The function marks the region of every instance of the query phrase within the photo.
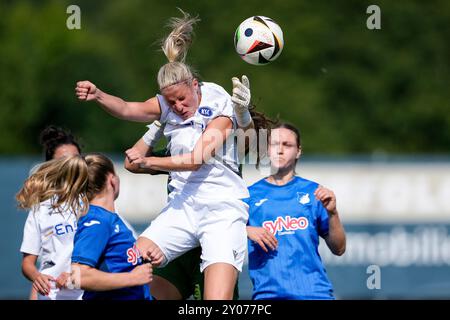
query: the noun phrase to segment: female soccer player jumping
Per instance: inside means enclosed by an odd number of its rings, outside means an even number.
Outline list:
[[[135,246],[135,239],[131,231],[115,212],[114,200],[119,196],[120,183],[110,159],[102,155],[93,154],[82,157],[77,155],[49,161],[41,165],[25,182],[17,197],[20,207],[29,209],[42,206],[43,201],[49,201],[48,206],[52,208],[54,215],[60,215],[65,212],[72,212],[78,216],[77,229],[74,239],[73,252],[70,251],[72,264],[70,273],[63,269],[58,277],[58,287],[66,289],[80,288],[84,290],[83,300],[104,299],[110,300],[151,299],[148,284],[152,279],[152,268],[150,264],[142,264],[142,260]],[[55,227],[55,231],[62,233],[72,230],[63,224],[60,228]],[[70,292],[75,290],[65,290]]]
[[[80,100],[95,100],[107,111],[118,118],[144,122],[158,120],[165,125],[164,134],[170,141],[170,157],[144,157],[135,147],[125,151],[131,164],[136,164],[144,168],[170,172],[171,177],[169,203],[138,239],[137,245],[144,256],[149,258],[156,264],[173,260],[190,249],[200,245],[202,249],[201,271],[204,271],[205,283],[204,299],[231,299],[238,274],[241,270],[246,250],[246,224],[248,216],[247,205],[239,199],[249,197],[245,183],[239,175],[236,143],[231,135],[240,121],[243,126],[250,125],[251,119],[244,108],[234,108],[230,95],[217,84],[199,81],[184,60],[191,41],[192,27],[197,20],[185,14],[183,18],[171,20],[173,30],[164,42],[163,50],[169,62],[160,68],[158,75],[160,94],[142,103],[127,102],[103,92],[89,81],[78,82],[76,90]],[[248,97],[242,96],[234,103],[246,102]]]

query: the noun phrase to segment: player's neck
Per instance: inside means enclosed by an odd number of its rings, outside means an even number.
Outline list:
[[[115,212],[114,197],[114,195],[108,194],[99,194],[90,201],[90,204],[98,206],[103,208],[111,212]]]
[[[285,171],[279,171],[276,173],[272,175],[267,178],[267,181],[272,184],[281,186],[286,184],[291,181],[294,177],[295,176],[295,172],[292,170],[289,170]]]

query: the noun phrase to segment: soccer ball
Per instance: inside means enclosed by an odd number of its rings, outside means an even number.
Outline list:
[[[253,65],[265,65],[278,58],[284,46],[283,34],[279,25],[273,20],[267,17],[261,16],[253,16],[243,21],[236,30],[234,38],[234,42],[236,51],[244,61]]]

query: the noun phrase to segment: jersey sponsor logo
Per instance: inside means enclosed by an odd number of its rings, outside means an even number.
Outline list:
[[[298,192],[297,193],[297,198],[300,204],[305,205],[310,203],[311,201],[308,193]]]
[[[54,234],[56,234],[58,236],[64,235],[65,234],[72,233],[76,231],[76,226],[75,228],[70,224],[65,224],[61,223],[54,226],[55,231]],[[45,236],[53,234],[53,230],[52,233],[49,233],[46,235]]]
[[[83,223],[84,226],[88,227],[92,226],[96,224],[100,224],[101,223],[97,220],[91,220],[91,221]]]
[[[255,202],[255,206],[259,207],[260,206],[269,199],[265,198],[263,199],[262,199],[256,203]]]
[[[198,110],[199,113],[203,116],[207,117],[211,117],[213,113],[211,109],[208,107],[200,107]]]
[[[283,217],[279,216],[276,220],[272,221],[268,220],[263,222],[262,226],[274,235],[276,235],[279,231],[280,235],[283,234],[292,234],[293,232],[288,231],[302,230],[306,229],[309,224],[307,217],[297,217],[299,218],[289,216]]]
[[[141,256],[139,251],[136,246],[137,245],[133,245],[133,247],[128,249],[127,252],[127,262],[133,265],[134,266],[138,264],[140,260]]]

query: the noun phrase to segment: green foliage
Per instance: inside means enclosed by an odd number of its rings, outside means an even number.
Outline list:
[[[318,2],[301,0],[285,0],[281,3],[256,1],[143,1],[57,1],[9,1],[0,3],[0,124],[2,131],[0,138],[0,154],[37,153],[41,150],[36,140],[40,130],[48,124],[65,126],[81,137],[87,151],[122,152],[133,144],[145,131],[144,125],[114,119],[93,103],[80,103],[75,99],[74,88],[78,80],[90,80],[103,90],[131,101],[143,101],[157,93],[156,72],[165,61],[157,43],[168,31],[164,26],[170,16],[179,16],[176,6],[203,19],[196,27],[196,38],[188,56],[188,62],[199,71],[203,80],[219,83],[231,93],[231,76],[246,74],[250,79],[254,101],[260,110],[271,116],[292,122],[301,129],[305,152],[309,154],[363,154],[377,152],[413,154],[418,153],[448,154],[450,143],[449,73],[450,3],[446,1],[380,1],[382,30],[366,29],[366,9],[370,2],[360,1]],[[242,20],[256,14],[268,16],[279,22],[284,32],[285,47],[278,60],[264,67],[256,67],[245,63],[234,53],[233,40],[234,31]],[[66,25],[66,7],[76,3],[81,9],[81,30],[67,30]]]

